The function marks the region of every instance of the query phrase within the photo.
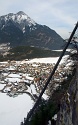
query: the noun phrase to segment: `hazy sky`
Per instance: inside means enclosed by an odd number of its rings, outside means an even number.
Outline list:
[[[78,20],[78,0],[0,0],[0,16],[10,13],[17,13],[19,11],[23,11],[29,16],[36,22],[40,24],[49,26],[50,28],[54,30],[60,35],[64,38],[68,38],[69,34],[73,29],[75,25]]]

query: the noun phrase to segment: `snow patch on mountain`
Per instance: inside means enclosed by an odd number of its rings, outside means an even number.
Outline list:
[[[21,11],[19,11],[19,12],[15,14],[11,13],[7,15],[1,16],[0,19],[0,26],[1,24],[3,29],[4,27],[7,23],[7,22],[11,20],[12,21],[17,25],[18,23],[20,27],[20,25],[21,25],[20,29],[21,28],[24,34],[25,30],[25,26],[30,26],[28,27],[35,26],[37,23],[33,20],[28,16],[28,15]],[[5,22],[5,24],[3,23],[1,22]]]

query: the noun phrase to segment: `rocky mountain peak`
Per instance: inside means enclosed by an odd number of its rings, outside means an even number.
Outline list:
[[[6,15],[1,16],[0,19],[0,43],[1,43],[5,42],[4,43],[8,42],[11,43],[9,44],[13,46],[20,45],[24,45],[31,46],[42,47],[52,49],[58,49],[62,47],[64,43],[63,40],[55,31],[44,25],[41,25],[37,23],[26,14],[22,11],[17,12],[19,13],[13,14],[15,13],[10,13]]]
[[[19,12],[15,14],[11,13],[8,14],[0,17],[0,25],[1,29],[5,29],[3,28],[6,27],[6,26],[9,21],[14,22],[12,23],[16,25],[14,26],[16,26],[20,29],[21,29],[24,34],[25,30],[26,25],[27,27],[34,26],[37,24],[34,20],[33,20],[26,14],[22,11],[19,11]]]
[[[26,15],[23,11],[19,11],[18,13],[17,11],[17,15]]]
[[[9,15],[7,15],[3,17],[9,16],[7,17],[12,16],[15,14],[11,13],[7,14]]]

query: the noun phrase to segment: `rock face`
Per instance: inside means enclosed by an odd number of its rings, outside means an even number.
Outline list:
[[[67,92],[61,101],[60,108],[60,110],[58,114],[57,124],[55,125],[78,125],[78,61],[77,64],[76,72],[72,79],[71,83]]]
[[[33,20],[26,14],[23,12],[21,11],[15,14],[11,13],[10,13],[7,15],[1,16],[0,19],[0,43],[5,43],[9,42],[11,45],[12,46],[24,45],[31,46],[42,47],[52,49],[61,49],[65,42],[63,40],[55,31],[44,25],[40,25],[38,24]]]

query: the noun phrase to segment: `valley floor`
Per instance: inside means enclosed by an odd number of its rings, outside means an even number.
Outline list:
[[[37,99],[40,93],[43,88],[45,83],[53,68],[58,59],[58,57],[54,58],[44,58],[28,60],[18,61],[12,61],[0,62],[0,98],[1,96],[0,103],[0,124],[5,125],[19,125],[22,120],[23,122],[23,118],[26,117],[27,113],[32,107],[34,103]],[[54,76],[51,81],[51,83],[55,83],[47,87],[47,89],[43,95],[44,100],[45,99],[49,98],[50,94],[51,93],[59,86],[61,86],[61,82],[66,79],[67,79],[67,75],[72,73],[74,62],[68,57],[70,56],[64,56]]]

